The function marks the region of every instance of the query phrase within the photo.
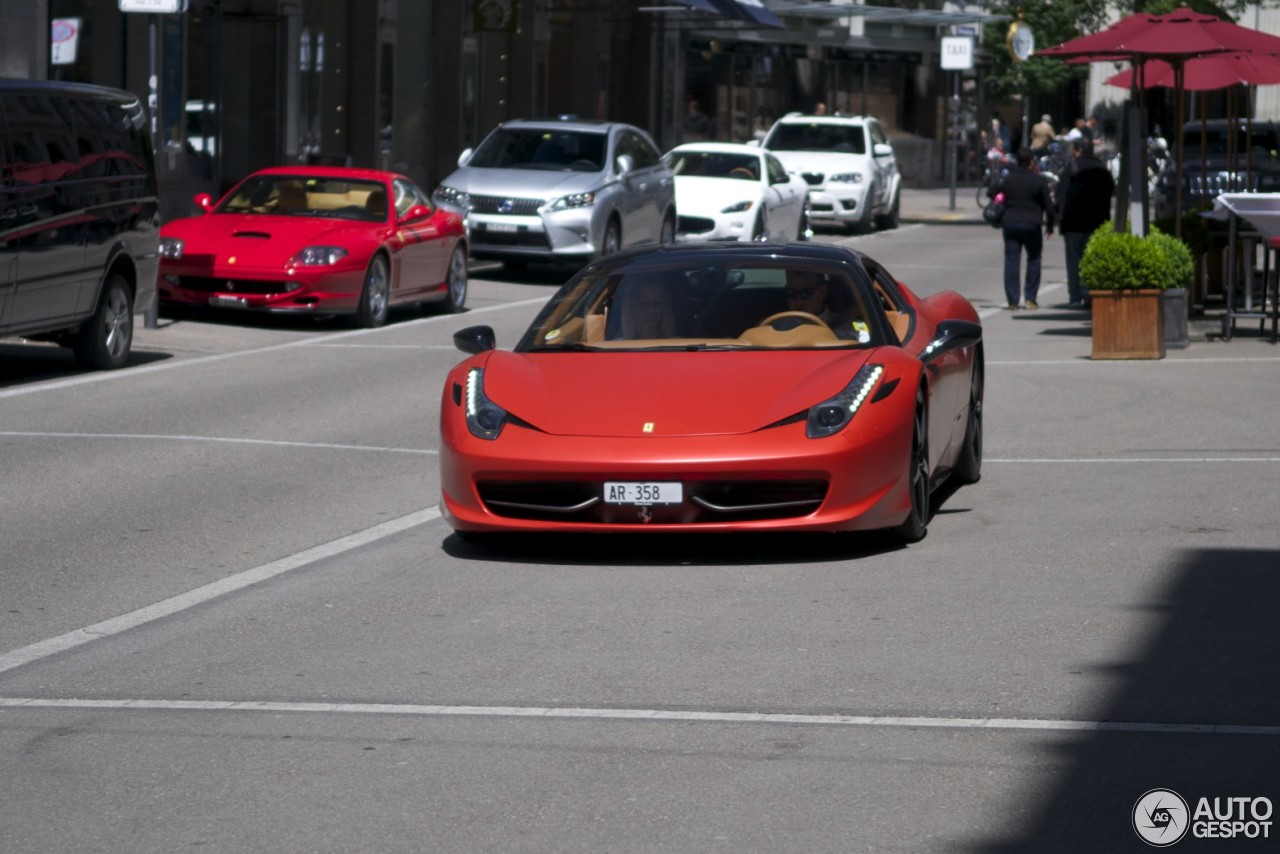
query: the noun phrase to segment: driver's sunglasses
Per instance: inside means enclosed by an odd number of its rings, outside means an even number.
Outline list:
[[[820,290],[824,285],[820,284],[804,288],[787,288],[787,299],[806,299],[812,296]]]

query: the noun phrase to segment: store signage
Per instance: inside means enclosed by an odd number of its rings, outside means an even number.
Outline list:
[[[944,36],[941,40],[941,47],[940,58],[942,70],[951,70],[960,71],[973,69],[974,63],[974,42],[971,36]]]
[[[159,14],[174,14],[187,12],[188,0],[117,0],[120,12],[129,12]]]

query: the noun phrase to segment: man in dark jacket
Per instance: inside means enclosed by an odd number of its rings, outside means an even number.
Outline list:
[[[1060,226],[1064,241],[1070,307],[1083,309],[1087,304],[1087,294],[1079,281],[1079,266],[1087,241],[1093,232],[1110,219],[1114,181],[1109,170],[1094,154],[1089,143],[1084,140],[1074,140],[1071,147],[1072,163],[1063,180],[1060,196]]]
[[[1005,210],[1001,223],[1005,249],[1004,282],[1009,311],[1020,309],[1020,292],[1025,298],[1025,308],[1033,310],[1038,308],[1037,298],[1041,275],[1041,259],[1044,237],[1052,235],[1055,222],[1055,210],[1047,180],[1032,169],[1032,152],[1024,146],[1017,151],[1016,166],[996,187],[988,189],[988,197],[1004,194]],[[1021,256],[1024,250],[1027,256],[1025,288],[1020,287]]]

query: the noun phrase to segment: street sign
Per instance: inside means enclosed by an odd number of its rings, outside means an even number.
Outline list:
[[[51,22],[51,40],[50,63],[54,65],[69,65],[76,63],[79,33],[81,28],[81,18],[54,18]]]
[[[941,40],[941,48],[940,57],[942,70],[951,70],[960,71],[973,69],[974,63],[974,41],[972,36],[944,36]]]
[[[118,0],[119,11],[126,13],[130,12],[160,14],[174,14],[187,12],[188,0]]]

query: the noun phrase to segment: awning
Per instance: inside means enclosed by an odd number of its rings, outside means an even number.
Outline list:
[[[782,21],[767,8],[762,0],[672,0],[677,4],[687,8],[750,24],[781,29],[785,27]],[[661,10],[661,6],[646,7],[653,11]]]
[[[716,14],[721,14],[721,10],[709,0],[672,0],[676,3],[690,8],[694,10]],[[656,9],[661,7],[652,7]]]
[[[763,0],[712,0],[718,5],[722,6],[730,17],[737,17],[743,20],[760,25],[781,28],[785,26],[779,18],[765,6]]]

